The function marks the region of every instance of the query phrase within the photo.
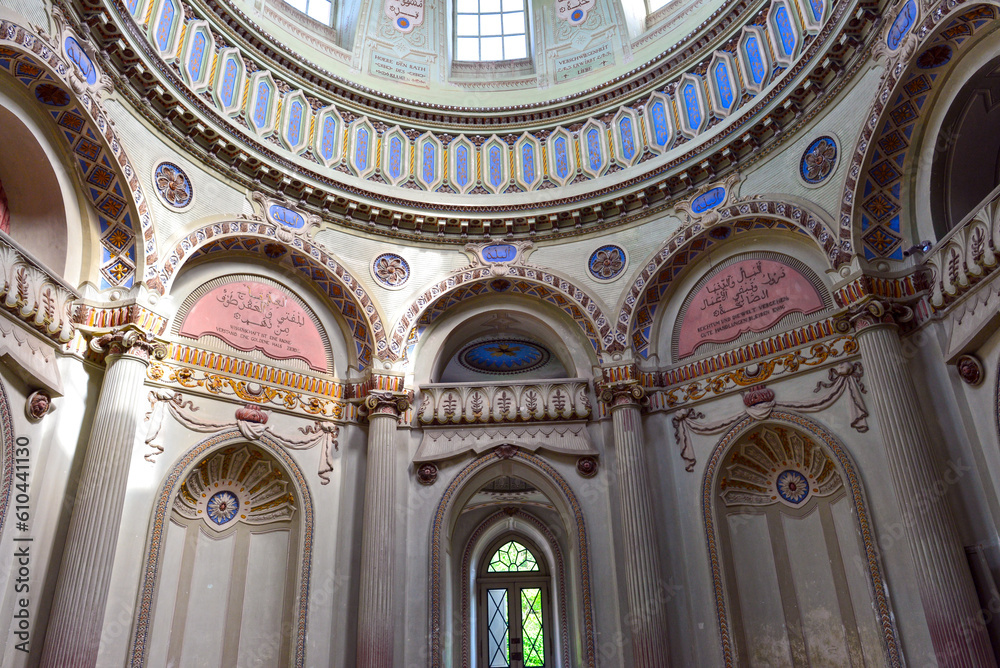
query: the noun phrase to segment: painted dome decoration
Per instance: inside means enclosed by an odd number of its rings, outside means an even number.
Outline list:
[[[190,179],[178,166],[170,162],[162,162],[155,168],[154,175],[155,187],[162,200],[169,206],[176,209],[181,209],[191,204],[193,197],[193,189]]]
[[[470,370],[491,374],[511,374],[528,372],[544,366],[551,359],[551,353],[539,344],[517,339],[504,338],[485,341],[480,341],[465,347],[459,354],[458,359],[461,365]]]

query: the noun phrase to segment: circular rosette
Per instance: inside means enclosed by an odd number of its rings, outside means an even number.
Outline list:
[[[838,154],[837,145],[834,139],[828,136],[823,136],[813,141],[803,153],[800,165],[800,174],[804,181],[810,184],[819,184],[831,175],[836,166]]]
[[[410,268],[406,260],[397,254],[389,253],[383,253],[375,258],[371,266],[371,273],[382,286],[391,289],[398,289],[406,283],[410,275]]]
[[[196,509],[199,517],[203,518],[207,525],[218,531],[225,530],[241,519],[245,519],[251,503],[249,491],[244,486],[237,484],[220,483],[202,491],[197,500]]]
[[[157,191],[162,200],[170,207],[176,209],[183,209],[191,204],[193,197],[193,188],[190,180],[180,167],[170,162],[162,162],[154,169],[154,183]]]
[[[593,278],[599,281],[612,281],[619,277],[623,272],[627,264],[627,256],[625,250],[615,245],[606,245],[597,249],[590,257],[588,264],[588,268]]]
[[[810,486],[806,477],[798,471],[794,470],[785,470],[779,474],[776,480],[775,485],[779,495],[786,502],[793,505],[799,505],[807,499],[810,491]]]

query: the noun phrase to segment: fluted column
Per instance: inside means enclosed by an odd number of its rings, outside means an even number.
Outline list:
[[[395,544],[395,436],[399,418],[408,406],[408,398],[401,394],[376,390],[367,396],[369,428],[363,517],[358,634],[357,667],[362,668],[392,668],[395,631],[394,576]]]
[[[935,467],[930,448],[930,440],[907,361],[904,357],[896,325],[878,301],[867,303],[854,317],[856,334],[874,407],[881,429],[881,434],[896,498],[902,512],[920,596],[938,663],[943,667],[989,668],[997,665],[985,627],[981,622],[980,607],[965,555],[946,496],[941,490],[942,474]]]
[[[54,668],[88,668],[96,666],[106,604],[125,496],[131,455],[142,413],[142,384],[151,355],[160,353],[163,349],[143,332],[127,327],[93,340],[90,347],[98,352],[106,352],[106,370],[88,444],[68,531],[43,650],[42,666]]]
[[[624,630],[631,638],[633,668],[666,668],[668,664],[668,648],[664,588],[661,578],[660,561],[655,537],[659,533],[654,522],[645,455],[639,401],[644,395],[641,386],[634,382],[605,385],[601,397],[611,408],[617,464],[616,477],[620,508],[621,549],[618,554],[624,561],[628,612],[624,621]]]

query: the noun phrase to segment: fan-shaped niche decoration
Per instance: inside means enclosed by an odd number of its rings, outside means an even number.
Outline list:
[[[813,497],[829,496],[841,488],[843,483],[834,463],[821,447],[803,435],[777,426],[766,426],[749,436],[749,442],[732,450],[724,467],[725,474],[720,483],[720,495],[726,506],[765,506],[780,502],[792,507],[800,507]]]
[[[220,532],[226,530],[241,522],[251,525],[260,525],[290,520],[295,512],[294,496],[288,489],[288,483],[279,467],[263,453],[245,446],[241,448],[229,448],[217,452],[202,460],[183,482],[174,502],[174,510],[179,516],[192,520],[202,519],[210,529]]]

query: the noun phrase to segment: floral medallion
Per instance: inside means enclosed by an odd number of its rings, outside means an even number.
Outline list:
[[[228,491],[220,491],[212,496],[207,503],[207,514],[209,519],[219,525],[225,524],[233,519],[238,511],[239,507],[239,502],[236,496],[232,493]]]
[[[917,57],[917,66],[921,69],[933,69],[947,64],[950,60],[953,54],[951,47],[946,44],[938,44],[929,48]]]
[[[782,499],[789,503],[797,505],[803,502],[809,494],[809,482],[803,474],[794,470],[786,470],[777,476],[776,487],[778,492]]]
[[[162,162],[154,169],[154,184],[158,193],[163,201],[173,209],[183,209],[191,204],[193,197],[193,188],[190,180],[184,172],[175,164],[168,162]]]
[[[831,136],[823,136],[813,141],[803,153],[800,166],[800,174],[805,181],[810,184],[817,184],[822,182],[832,174],[837,163],[838,151],[836,141]]]
[[[588,263],[588,268],[593,278],[599,281],[612,281],[619,277],[623,272],[627,264],[627,257],[624,249],[616,245],[606,245],[597,249],[591,256]]]
[[[410,269],[408,263],[401,256],[391,253],[383,253],[375,258],[371,266],[371,273],[380,284],[389,289],[398,289],[406,283],[410,275]]]
[[[41,83],[35,89],[35,95],[39,102],[51,106],[61,107],[69,104],[70,100],[69,94],[59,87],[46,83]]]

